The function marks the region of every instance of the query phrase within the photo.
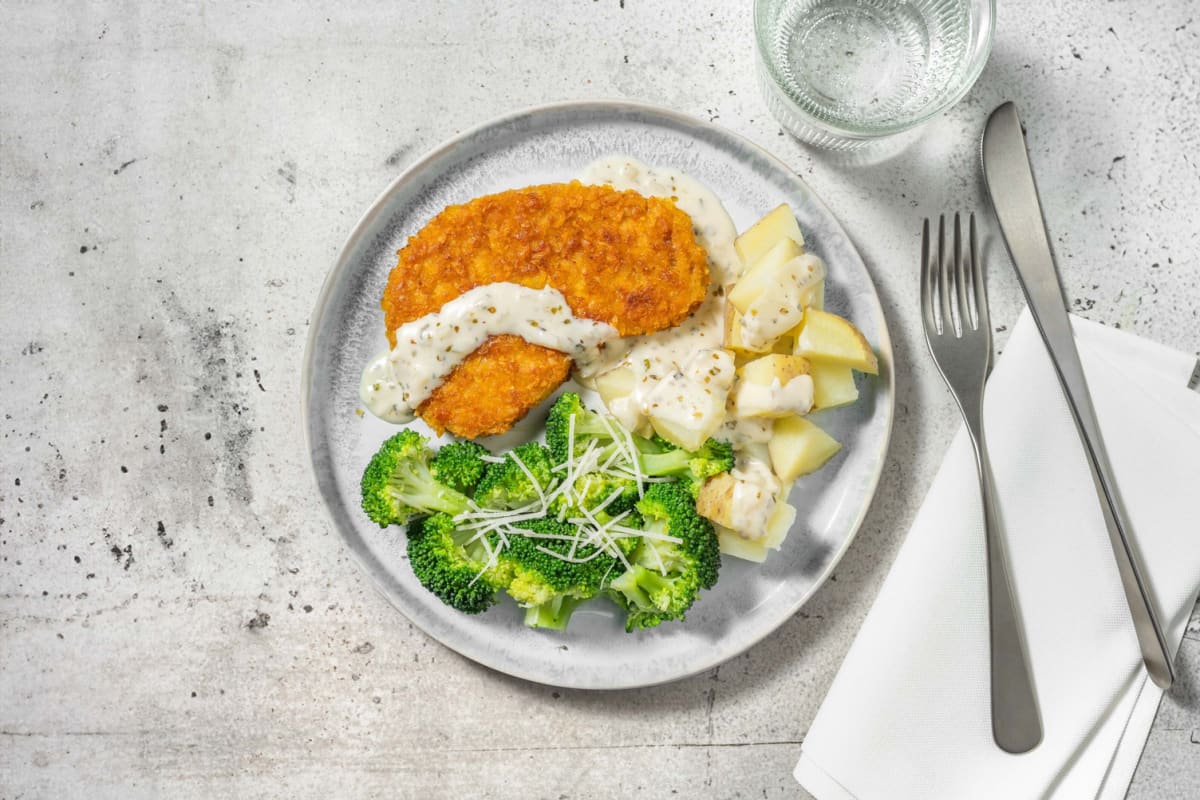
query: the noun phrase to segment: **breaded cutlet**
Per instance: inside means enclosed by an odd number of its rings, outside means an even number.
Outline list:
[[[529,187],[476,198],[464,204],[447,207],[409,239],[391,273],[381,302],[389,340],[394,346],[394,331],[401,325],[440,309],[444,304],[476,286],[508,281],[538,290],[548,285],[562,292],[575,315],[610,324],[623,336],[649,333],[677,325],[701,304],[709,288],[707,254],[695,239],[691,218],[668,199],[646,197],[636,192],[574,182]],[[438,433],[447,430],[466,439],[505,432],[569,376],[570,356],[511,336],[493,336],[461,363],[416,411]]]

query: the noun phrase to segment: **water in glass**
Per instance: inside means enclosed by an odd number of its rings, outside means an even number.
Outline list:
[[[970,3],[960,0],[759,0],[760,34],[767,33],[762,44],[763,56],[777,83],[804,112],[836,127],[870,132],[872,128],[901,126],[935,104],[960,80],[971,50]]]

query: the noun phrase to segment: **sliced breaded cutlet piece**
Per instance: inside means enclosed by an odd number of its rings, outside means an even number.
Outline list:
[[[444,304],[474,287],[506,281],[538,290],[548,285],[562,292],[575,315],[610,324],[623,336],[649,333],[678,325],[702,303],[710,286],[707,254],[695,239],[691,218],[668,199],[646,197],[635,192],[573,182],[529,187],[476,198],[465,204],[447,207],[408,241],[391,273],[382,300],[389,340],[394,346],[394,331],[401,325],[440,309]],[[568,355],[509,336],[493,336],[463,361],[416,411],[433,429],[471,438],[504,432],[568,378],[572,361]]]

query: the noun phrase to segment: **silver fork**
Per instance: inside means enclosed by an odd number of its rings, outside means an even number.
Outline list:
[[[990,368],[992,344],[984,272],[979,256],[974,214],[969,217],[969,248],[964,258],[960,217],[954,214],[953,251],[946,251],[945,216],[939,217],[936,254],[931,252],[930,220],[924,220],[922,249],[921,298],[925,336],[933,359],[959,405],[973,448],[982,496],[988,564],[992,731],[996,745],[1009,753],[1022,753],[1033,749],[1042,739],[1042,728],[1012,586],[1000,524],[994,500],[995,493],[982,424],[984,387]]]

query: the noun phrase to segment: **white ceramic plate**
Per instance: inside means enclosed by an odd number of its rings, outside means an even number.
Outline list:
[[[335,525],[366,572],[399,610],[436,640],[481,664],[525,679],[565,687],[609,689],[643,686],[674,680],[708,669],[746,650],[792,616],[826,579],[854,536],[872,499],[885,457],[893,411],[891,344],[873,282],[849,238],[814,193],[781,162],[734,133],[669,111],[630,103],[586,102],[543,107],[505,117],[458,136],[412,166],[386,189],[355,227],[322,290],[312,321],[302,381],[307,441],[318,486]],[[379,530],[360,510],[359,478],[372,453],[396,428],[357,411],[360,372],[371,356],[386,347],[379,299],[400,246],[445,206],[511,188],[573,179],[592,160],[614,154],[629,155],[649,164],[682,169],[714,190],[741,231],[782,201],[792,205],[810,246],[828,265],[826,308],[850,318],[874,345],[880,357],[881,376],[861,379],[859,403],[822,414],[818,422],[845,445],[843,451],[820,471],[798,482],[790,499],[801,511],[782,549],[760,565],[725,557],[718,586],[702,595],[684,621],[633,634],[624,633],[622,613],[605,600],[592,601],[575,612],[566,633],[525,628],[521,610],[508,598],[482,615],[468,616],[450,609],[419,585],[408,566],[402,529]],[[494,450],[535,432],[545,408],[532,411],[525,426],[488,444]]]

